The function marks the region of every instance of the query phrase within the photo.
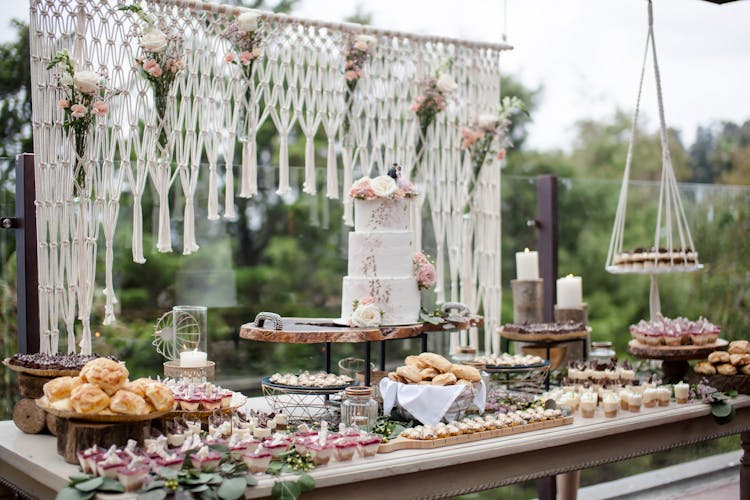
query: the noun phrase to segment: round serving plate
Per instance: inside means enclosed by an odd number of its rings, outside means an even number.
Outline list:
[[[561,333],[547,332],[524,333],[512,332],[504,332],[503,327],[499,327],[497,331],[503,337],[512,340],[530,342],[552,342],[572,340],[584,338],[591,333],[591,328],[587,327],[583,330],[572,332]]]
[[[354,329],[362,329],[366,330],[375,328],[377,329],[381,328],[394,327],[413,327],[422,325],[424,323],[418,322],[416,323],[412,322],[408,323],[392,324],[387,325],[383,324],[377,326],[371,327],[362,327],[350,326],[349,321],[342,318],[335,318],[330,321],[334,324],[338,326],[348,327]]]
[[[713,343],[705,345],[689,345],[669,346],[665,345],[653,346],[642,343],[635,339],[631,339],[628,344],[628,352],[634,356],[639,358],[671,360],[685,360],[702,359],[707,358],[710,353],[717,350],[726,350],[729,343],[727,340],[719,338]]]
[[[82,414],[70,411],[65,411],[56,409],[50,406],[48,401],[45,397],[35,400],[38,407],[55,416],[61,418],[90,422],[109,423],[119,423],[142,422],[156,419],[166,415],[170,411],[154,412],[143,415],[100,414]]]
[[[349,384],[337,386],[315,387],[297,386],[293,386],[275,383],[270,381],[270,377],[264,377],[262,380],[262,385],[275,389],[305,393],[326,394],[330,394],[340,392],[351,386],[356,385],[356,381]]]
[[[194,411],[186,410],[173,410],[164,415],[164,418],[174,418],[178,417],[190,420],[193,419],[206,419],[215,413],[213,412],[230,413],[243,407],[247,402],[247,397],[240,393],[234,391],[232,400],[229,407],[222,408],[218,408],[215,410],[198,410]]]
[[[643,268],[633,269],[615,265],[605,267],[606,271],[613,274],[643,274],[647,275],[652,274],[663,274],[689,272],[700,270],[704,268],[704,264],[695,264],[693,265],[658,266],[649,268]]]
[[[30,368],[12,364],[9,362],[11,358],[5,358],[3,361],[3,365],[9,369],[18,373],[22,373],[34,376],[49,378],[68,376],[76,376],[80,374],[80,369],[75,370],[47,369],[40,369]]]
[[[511,365],[513,366],[505,365],[485,365],[485,369],[489,372],[490,371],[495,371],[499,372],[508,371],[523,371],[536,369],[543,368],[549,366],[550,362],[549,360],[544,360],[543,362],[534,364],[524,365]]]

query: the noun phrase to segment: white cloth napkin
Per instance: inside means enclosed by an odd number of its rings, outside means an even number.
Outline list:
[[[394,406],[398,405],[424,424],[434,425],[441,421],[459,396],[465,391],[473,392],[473,403],[483,414],[486,402],[486,387],[483,380],[472,387],[464,385],[436,386],[424,385],[414,385],[404,384],[385,378],[380,381],[379,387],[383,400],[383,411],[385,415],[389,415]]]

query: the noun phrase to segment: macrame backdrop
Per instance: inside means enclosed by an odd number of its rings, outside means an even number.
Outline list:
[[[509,45],[480,43],[379,30],[352,24],[326,23],[264,12],[258,38],[264,55],[253,64],[256,85],[249,85],[238,66],[224,62],[232,48],[221,32],[244,9],[195,1],[155,0],[138,3],[155,16],[162,31],[181,34],[184,68],[179,74],[168,99],[166,118],[167,144],[160,147],[151,88],[134,63],[139,54],[140,21],[134,14],[116,9],[127,3],[114,0],[31,0],[30,34],[35,154],[42,352],[57,352],[60,327],[65,331],[69,351],[91,352],[90,315],[96,286],[96,258],[99,244],[105,244],[105,324],[112,324],[117,301],[112,278],[114,237],[123,189],[132,193],[133,206],[125,208],[133,217],[132,260],[144,263],[141,200],[148,182],[152,183],[159,201],[157,250],[171,252],[170,193],[180,188],[184,221],[183,254],[198,251],[194,224],[195,198],[199,177],[208,176],[208,219],[236,218],[234,196],[251,197],[258,193],[256,130],[269,119],[278,134],[278,194],[298,189],[315,195],[317,175],[325,171],[325,196],[344,201],[346,223],[352,224],[352,206],[346,194],[357,176],[382,174],[396,161],[409,173],[418,161],[419,204],[412,215],[418,247],[422,244],[422,214],[428,205],[437,244],[438,299],[465,301],[474,311],[483,306],[486,332],[494,332],[500,321],[501,289],[500,260],[500,165],[485,166],[472,196],[466,190],[472,170],[469,158],[460,150],[460,128],[474,122],[481,113],[495,113],[500,100],[500,54]],[[74,190],[72,139],[63,132],[62,112],[55,107],[60,91],[47,64],[57,51],[68,49],[78,68],[108,74],[108,85],[123,92],[111,99],[107,116],[96,120],[87,150],[85,186]],[[423,154],[417,159],[418,122],[410,106],[419,94],[418,81],[430,75],[449,57],[454,61],[451,73],[459,87],[428,131]],[[368,34],[378,39],[350,103],[345,102],[344,53],[357,34]],[[303,185],[290,184],[288,146],[290,133],[298,124],[306,141]],[[471,342],[475,347],[499,351],[496,335],[485,335],[482,346],[477,331],[452,335],[451,347]],[[325,166],[316,165],[313,139],[321,127],[328,141]],[[238,183],[233,176],[235,144],[242,146]],[[78,339],[75,334],[76,318],[83,325]],[[350,126],[347,134],[342,124],[348,112]]]

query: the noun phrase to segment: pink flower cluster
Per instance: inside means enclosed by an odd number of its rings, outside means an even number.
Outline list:
[[[366,296],[358,300],[358,305],[364,306],[372,304],[375,302],[373,297],[371,296]]]
[[[356,199],[360,199],[371,200],[377,198],[375,193],[371,186],[369,178],[364,178],[355,182],[350,190],[349,194],[350,198]]]
[[[419,252],[414,255],[413,259],[414,269],[418,286],[420,290],[433,288],[436,283],[436,271],[434,266],[422,252]]]
[[[359,41],[355,41],[345,53],[344,78],[350,87],[354,86],[359,79],[364,75],[364,66],[369,57],[369,48],[366,42]]]
[[[234,64],[238,64],[244,66],[248,66],[252,62],[262,57],[263,53],[262,49],[259,47],[255,47],[250,50],[244,50],[238,53],[228,53],[225,57],[225,62]]]
[[[154,78],[160,78],[164,73],[165,68],[170,73],[175,74],[184,68],[184,62],[178,58],[170,58],[165,61],[164,62],[162,67],[156,59],[151,58],[144,60],[139,58],[136,61],[143,71]]]
[[[469,127],[466,127],[461,130],[461,135],[463,139],[461,146],[462,149],[468,149],[476,143],[480,139],[484,136],[484,132],[480,130]]]
[[[422,83],[423,90],[422,94],[417,97],[411,107],[411,110],[419,115],[429,115],[432,117],[446,108],[447,102],[444,94],[436,88],[436,78],[431,78]]]
[[[89,109],[83,104],[79,103],[75,103],[71,105],[69,100],[65,99],[60,99],[57,103],[57,107],[62,110],[69,110],[71,117],[76,118],[83,118],[89,113]],[[91,105],[91,113],[96,116],[105,116],[108,111],[108,106],[103,100],[93,101]]]

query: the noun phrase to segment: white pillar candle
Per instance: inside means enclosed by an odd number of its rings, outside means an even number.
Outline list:
[[[539,279],[539,272],[538,251],[531,251],[527,248],[522,252],[516,252],[516,270],[517,280],[534,280]]]
[[[557,280],[557,306],[560,308],[564,308],[568,309],[573,308],[579,308],[583,305],[582,294],[582,278],[577,276],[569,275],[565,277]]]
[[[189,368],[205,367],[207,363],[207,353],[202,351],[193,350],[191,351],[184,351],[180,353],[180,367]]]

